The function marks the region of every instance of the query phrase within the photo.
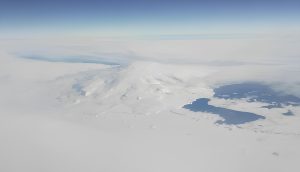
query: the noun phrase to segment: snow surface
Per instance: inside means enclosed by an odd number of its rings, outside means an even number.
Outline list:
[[[214,98],[213,88],[220,84],[248,80],[263,81],[272,85],[275,89],[284,90],[295,95],[299,94],[298,80],[281,77],[292,71],[296,77],[299,72],[299,64],[271,65],[259,65],[251,63],[232,65],[223,64],[213,65],[209,63],[168,63],[154,59],[134,57],[135,56],[143,57],[142,50],[137,50],[140,54],[131,53],[133,58],[124,55],[128,62],[119,66],[105,64],[57,62],[24,59],[19,56],[26,49],[38,54],[46,53],[47,57],[57,54],[73,56],[85,54],[92,51],[81,44],[76,44],[79,48],[74,48],[75,44],[64,50],[51,49],[52,45],[36,43],[29,46],[21,41],[2,41],[0,55],[0,171],[11,172],[21,171],[36,172],[44,171],[55,172],[97,172],[176,172],[223,171],[227,172],[240,171],[281,172],[285,171],[296,172],[300,171],[300,111],[299,107],[274,108],[272,109],[260,108],[266,104],[259,102],[247,102],[247,100],[230,100]],[[263,115],[266,118],[239,125],[221,125],[214,122],[222,119],[217,115],[201,112],[193,112],[181,107],[201,97],[211,98],[210,104],[220,107]],[[103,48],[103,53],[118,58],[123,54],[113,54],[114,50],[102,46],[115,47],[117,52],[123,52],[123,42],[114,43],[109,42],[94,44]],[[153,49],[153,53],[166,55],[162,49]],[[293,116],[281,115],[289,110],[293,112]],[[276,74],[276,77],[270,77],[269,73]],[[151,55],[148,48],[144,53]],[[131,47],[139,47],[134,42]],[[47,51],[38,52],[44,47]]]

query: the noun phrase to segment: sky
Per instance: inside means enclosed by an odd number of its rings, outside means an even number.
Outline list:
[[[58,35],[93,36],[110,36],[143,35],[185,35],[218,34],[246,34],[269,33],[300,33],[300,0],[201,0],[50,0],[0,0],[0,36],[11,35]]]

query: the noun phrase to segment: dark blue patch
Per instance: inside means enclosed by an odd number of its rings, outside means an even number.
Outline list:
[[[28,55],[26,56],[20,56],[23,58],[27,59],[43,61],[52,62],[57,62],[76,63],[92,63],[97,64],[114,65],[120,65],[124,63],[123,61],[114,59],[104,58],[99,57],[83,56],[67,56],[53,57],[34,55]]]
[[[267,103],[271,104],[267,106],[262,106],[265,108],[282,108],[282,106],[292,105],[293,106],[299,106],[300,104],[300,98],[292,95],[284,95],[278,92],[276,92],[268,86],[266,85],[254,82],[245,82],[247,83],[235,84],[227,85],[214,89],[215,95],[214,93],[214,97],[226,99],[237,99],[246,98],[248,102],[255,102],[255,101]]]
[[[216,123],[221,124],[235,125],[242,124],[249,122],[255,121],[259,119],[265,119],[265,117],[253,113],[247,112],[238,111],[210,105],[207,103],[211,100],[207,98],[200,98],[190,104],[185,105],[182,107],[190,110],[194,112],[206,112],[216,114],[222,117],[224,120],[225,121],[221,120],[216,121]]]
[[[283,115],[288,116],[294,116],[294,113],[290,110],[289,110],[285,113],[283,113]]]

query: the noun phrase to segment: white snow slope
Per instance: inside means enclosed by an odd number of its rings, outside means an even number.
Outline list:
[[[249,63],[241,65],[212,65],[205,63],[167,63],[156,60],[129,58],[127,65],[113,66],[98,64],[55,62],[51,62],[19,58],[14,52],[22,47],[26,49],[26,43],[22,46],[16,43],[1,41],[0,64],[0,172],[7,172],[159,172],[197,172],[201,171],[212,172],[256,172],[298,172],[300,168],[300,107],[290,107],[296,115],[292,116],[282,116],[286,109],[275,109],[271,110],[260,108],[263,104],[258,102],[250,103],[243,101],[229,101],[213,99],[211,103],[219,106],[238,110],[255,112],[266,117],[266,119],[239,125],[216,125],[214,122],[221,118],[216,115],[199,112],[192,112],[181,107],[200,97],[210,97],[214,94],[212,88],[217,84],[246,80],[255,80],[273,83],[285,79],[286,85],[276,89],[282,89],[295,84],[284,75],[288,72],[299,73],[299,64],[277,65],[265,65]],[[298,87],[290,87],[288,91],[298,95]],[[78,54],[78,48],[63,52],[69,54]],[[270,73],[277,76],[269,78]],[[296,78],[292,81],[298,82]]]

